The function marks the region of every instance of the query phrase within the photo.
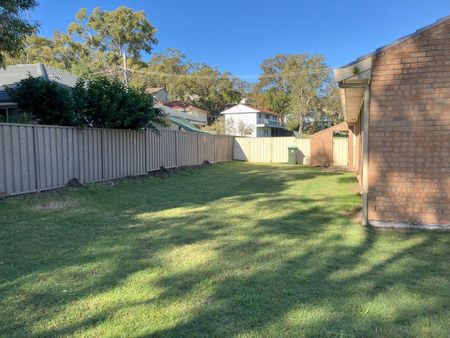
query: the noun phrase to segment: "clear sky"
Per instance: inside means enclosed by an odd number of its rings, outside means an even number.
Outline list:
[[[111,10],[122,4],[137,10],[144,10],[148,18],[157,29],[158,44],[154,51],[162,51],[168,48],[180,49],[193,61],[204,62],[237,75],[250,74],[259,74],[259,64],[266,58],[279,53],[320,53],[325,56],[328,64],[333,67],[340,66],[433,22],[440,18],[450,14],[450,0],[377,0],[373,1],[337,0],[181,0],[40,0],[40,6],[30,13],[30,17],[39,22],[41,26],[40,35],[49,36],[55,30],[65,30],[79,8],[87,7],[89,11],[98,6],[106,10]]]

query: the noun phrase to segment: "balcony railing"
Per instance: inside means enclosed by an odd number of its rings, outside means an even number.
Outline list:
[[[284,127],[284,123],[278,121],[273,119],[259,118],[257,118],[257,124],[260,125],[264,125],[278,127]]]

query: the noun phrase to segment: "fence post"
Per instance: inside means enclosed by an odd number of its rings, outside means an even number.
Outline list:
[[[230,150],[230,161],[232,161],[234,156],[234,138],[235,140],[234,136],[229,136]]]
[[[196,136],[197,138],[197,164],[200,164],[199,151],[199,134],[198,132]]]
[[[144,169],[145,173],[147,173],[149,172],[148,163],[147,158],[148,160],[148,144],[147,146],[148,140],[148,130],[146,129],[144,129]]]
[[[36,187],[37,193],[39,194],[41,189],[41,185],[40,178],[41,180],[40,173],[40,164],[38,150],[39,152],[38,145],[38,136],[36,132],[36,125],[32,125],[33,137],[33,146],[34,164],[34,168]]]
[[[101,180],[105,180],[105,164],[106,158],[104,150],[104,130],[101,130],[100,137],[100,144],[101,160],[102,158],[101,165]]]
[[[175,131],[175,159],[176,159],[175,163],[175,167],[178,167],[178,131]]]
[[[216,135],[214,135],[213,138],[214,142],[213,140],[214,147],[213,156],[213,163],[217,162],[216,161]]]

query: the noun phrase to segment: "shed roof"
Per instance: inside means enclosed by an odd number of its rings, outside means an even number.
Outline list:
[[[146,93],[150,94],[154,94],[163,90],[165,90],[165,88],[163,87],[150,87],[152,88],[148,88],[144,91],[146,91]]]

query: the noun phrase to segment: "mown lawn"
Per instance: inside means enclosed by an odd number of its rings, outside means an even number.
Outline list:
[[[35,196],[17,197],[0,201],[0,335],[5,337],[52,336],[118,337],[169,336],[359,336],[364,337],[421,336],[448,337],[450,330],[450,233],[422,231],[377,231],[360,227],[355,216],[359,205],[356,183],[351,173],[324,172],[319,169],[279,165],[255,165],[243,163],[227,163],[173,175],[168,178],[116,183],[112,185],[100,184]]]

